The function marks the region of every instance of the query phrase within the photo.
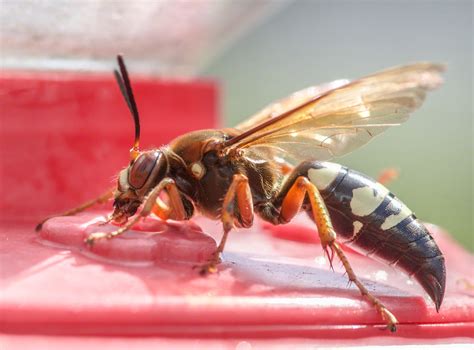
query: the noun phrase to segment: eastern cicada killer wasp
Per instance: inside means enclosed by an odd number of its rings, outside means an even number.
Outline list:
[[[429,295],[438,311],[443,299],[446,275],[444,257],[429,232],[408,208],[383,185],[360,173],[327,160],[346,154],[365,144],[388,128],[405,122],[411,113],[420,107],[428,90],[438,87],[442,82],[443,65],[429,63],[417,63],[393,68],[353,81],[340,80],[302,90],[269,106],[234,128],[190,132],[157,149],[141,151],[139,147],[140,129],[139,114],[123,58],[118,55],[119,70],[115,70],[115,77],[135,122],[135,141],[131,152],[131,164],[119,173],[117,186],[96,199],[63,214],[72,215],[97,203],[113,198],[114,210],[109,219],[121,225],[116,231],[109,233],[93,233],[85,240],[89,245],[100,239],[111,239],[124,233],[140,220],[153,213],[161,219],[188,220],[197,212],[223,223],[223,236],[211,260],[200,268],[202,274],[216,271],[229,234],[233,227],[251,227],[255,215],[274,225],[289,223],[300,211],[306,211],[316,224],[322,246],[331,262],[335,254],[342,263],[349,279],[382,316],[391,331],[395,331],[398,320],[358,279],[340,245],[340,236],[348,244],[397,266],[414,277]]]

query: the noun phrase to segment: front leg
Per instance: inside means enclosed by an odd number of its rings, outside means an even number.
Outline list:
[[[173,219],[178,220],[184,220],[186,216],[186,212],[174,180],[170,178],[164,178],[157,186],[153,188],[149,194],[145,197],[143,206],[139,214],[134,217],[121,227],[118,229],[109,233],[99,232],[91,234],[85,241],[88,245],[92,245],[96,241],[103,238],[110,239],[118,236],[124,233],[140,220],[150,214],[153,210],[157,213],[161,213],[160,218],[167,219],[172,212],[173,214]],[[158,197],[163,190],[167,190],[169,195],[172,208],[164,207],[164,203],[157,201]]]
[[[289,188],[285,195],[283,192],[283,200],[281,203],[279,222],[284,223],[288,222],[300,211],[306,196],[308,196],[311,207],[314,220],[317,226],[322,246],[329,258],[331,265],[333,256],[329,254],[329,250],[333,253],[335,252],[344,267],[350,281],[354,283],[358,288],[363,296],[372,304],[381,315],[388,327],[393,333],[396,329],[396,325],[398,322],[394,315],[385,307],[379,299],[372,295],[357,277],[347,258],[336,239],[336,233],[333,227],[327,208],[323,199],[316,186],[305,176],[298,176],[295,181],[290,175],[290,180],[294,181],[292,185],[288,184],[283,188]]]
[[[44,223],[48,220],[55,217],[62,216],[71,216],[81,212],[97,204],[107,203],[106,202],[113,197],[113,195],[115,188],[113,188],[108,190],[104,193],[98,197],[88,201],[76,207],[66,211],[60,214],[47,217],[37,224],[35,228],[36,232],[37,231],[41,230]]]
[[[204,265],[200,267],[200,272],[203,276],[208,273],[213,273],[217,271],[217,266],[220,262],[220,255],[223,251],[227,240],[228,234],[232,228],[237,217],[241,218],[239,222],[241,226],[247,228],[251,226],[253,222],[254,213],[253,208],[253,202],[248,180],[247,176],[240,174],[234,174],[232,182],[224,198],[222,207],[221,220],[223,224],[223,235],[217,248],[211,259]]]

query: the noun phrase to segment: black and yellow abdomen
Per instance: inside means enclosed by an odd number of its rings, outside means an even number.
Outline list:
[[[357,249],[386,261],[401,268],[411,275],[420,283],[439,309],[444,296],[446,273],[444,258],[436,243],[426,228],[407,207],[384,186],[370,178],[358,172],[334,163],[324,162],[304,162],[304,168],[310,181],[316,185],[320,191],[328,208],[332,222],[339,238],[344,238]]]

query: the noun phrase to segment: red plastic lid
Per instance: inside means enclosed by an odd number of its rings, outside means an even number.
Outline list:
[[[364,301],[355,286],[348,286],[339,264],[335,262],[335,272],[331,271],[318,242],[314,224],[303,216],[290,225],[274,227],[257,221],[252,229],[232,232],[218,273],[203,279],[192,266],[208,258],[221,234],[221,224],[197,217],[191,224],[164,224],[151,217],[133,231],[110,242],[100,242],[90,250],[82,242],[88,232],[110,228],[96,225],[105,211],[87,213],[73,218],[58,218],[48,222],[39,236],[33,232],[34,224],[44,215],[71,207],[102,192],[110,183],[110,177],[127,162],[129,146],[133,136],[126,108],[110,78],[3,76],[2,88],[8,98],[2,99],[1,166],[2,181],[0,247],[1,270],[0,325],[2,346],[16,348],[95,348],[110,346],[119,349],[131,346],[181,348],[197,347],[249,349],[253,347],[287,348],[295,345],[310,347],[316,345],[469,344],[474,333],[472,257],[434,225],[429,228],[446,257],[448,280],[445,299],[439,314],[420,286],[399,271],[347,249],[347,254],[359,276],[399,319],[400,325],[396,334],[381,330],[383,322],[373,308]],[[143,116],[144,142],[156,131],[158,145],[188,128],[203,128],[215,122],[215,89],[208,83],[179,83],[138,80],[134,82],[137,99]],[[159,113],[160,123],[152,118]]]

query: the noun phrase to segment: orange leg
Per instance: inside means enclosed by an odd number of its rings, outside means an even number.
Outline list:
[[[279,162],[278,165],[280,166],[280,170],[283,175],[287,175],[291,173],[294,169],[295,168],[291,165],[285,162]]]
[[[280,214],[282,222],[288,222],[296,215],[301,208],[306,195],[308,195],[311,205],[313,217],[316,223],[322,246],[327,253],[332,267],[332,256],[329,257],[328,247],[331,250],[332,254],[336,253],[343,265],[350,281],[354,283],[358,288],[363,296],[372,304],[381,315],[388,327],[392,332],[396,330],[396,325],[398,322],[394,315],[381,303],[381,301],[371,294],[358,278],[354,272],[348,260],[336,239],[336,233],[332,225],[330,217],[324,201],[315,185],[310,182],[306,177],[300,175],[296,180],[288,192],[283,201]]]
[[[215,252],[210,260],[204,265],[200,267],[200,272],[203,276],[208,273],[213,273],[217,271],[217,266],[220,261],[220,255],[224,249],[228,234],[233,227],[237,212],[240,216],[240,222],[243,227],[249,227],[252,225],[254,216],[253,207],[253,202],[247,176],[236,174],[224,198],[222,209],[221,220],[223,224],[224,233],[220,242]]]
[[[390,183],[398,179],[399,175],[399,171],[395,168],[384,168],[379,174],[377,181],[378,182],[386,186]]]
[[[151,211],[161,219],[165,221],[169,219],[179,221],[186,220],[186,212],[182,201],[179,192],[175,183],[174,183],[165,188],[168,198],[169,204],[165,203],[159,196],[157,197],[153,207]]]
[[[87,244],[92,245],[96,240],[105,238],[106,239],[110,239],[118,236],[124,233],[140,220],[150,214],[152,210],[157,205],[157,198],[162,191],[166,189],[171,194],[170,197],[172,205],[176,205],[172,211],[176,216],[178,218],[185,218],[185,210],[181,200],[173,197],[179,194],[174,181],[170,178],[165,178],[146,196],[143,202],[144,203],[142,209],[138,214],[117,230],[107,233],[99,232],[91,234],[85,241]],[[166,208],[162,208],[163,215],[166,215]]]
[[[116,188],[112,188],[98,197],[87,202],[86,202],[79,206],[66,211],[60,214],[50,216],[44,219],[40,223],[39,222],[35,228],[36,231],[40,231],[44,223],[48,220],[54,217],[61,216],[71,216],[83,211],[97,204],[105,203],[111,198],[113,197],[113,193]]]
[[[169,205],[162,201],[160,197],[158,197],[155,204],[152,209],[152,212],[161,219],[165,221],[171,218],[172,213],[172,209]]]

